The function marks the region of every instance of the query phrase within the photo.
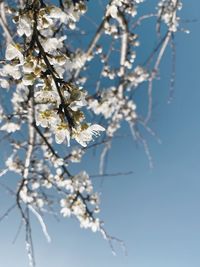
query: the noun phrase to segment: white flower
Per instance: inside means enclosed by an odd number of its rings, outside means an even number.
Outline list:
[[[29,193],[27,187],[24,186],[20,191],[20,197],[24,203],[31,203],[33,201],[33,197],[29,195]]]
[[[45,128],[51,126],[49,125],[53,126],[58,125],[56,124],[60,122],[60,119],[56,112],[55,112],[51,110],[44,110],[46,111],[42,111],[37,114],[36,119],[36,125],[38,126],[40,125]]]
[[[6,122],[0,129],[0,130],[5,131],[9,132],[7,133],[12,133],[20,129],[20,126],[18,124],[11,122]]]
[[[93,205],[99,205],[100,203],[100,198],[99,194],[95,192],[96,193],[93,193],[90,197],[90,203]]]
[[[20,64],[23,64],[24,62],[24,58],[22,54],[18,48],[16,48],[18,47],[12,44],[9,44],[6,49],[5,56],[6,60],[14,60],[12,59],[18,58],[20,62]]]
[[[62,158],[56,158],[54,161],[54,165],[56,168],[60,166],[64,165],[64,159]],[[57,168],[57,170],[58,170],[58,169]]]
[[[61,199],[60,202],[61,207],[62,207],[61,211],[60,211],[63,216],[66,217],[70,217],[71,215],[71,209],[69,207],[70,204],[69,204],[68,200],[64,199]]]
[[[66,190],[70,191],[70,193],[73,193],[74,191],[74,187],[71,180],[67,179],[69,180],[65,180],[64,179],[63,184]]]
[[[35,181],[31,184],[32,189],[35,190],[39,188],[40,186],[39,182]]]
[[[85,217],[79,217],[80,225],[81,228],[85,228],[85,229],[90,227],[91,221],[90,223],[90,218],[87,216],[83,216]]]
[[[74,163],[76,162],[76,163],[81,161],[82,156],[84,153],[84,151],[82,149],[78,148],[74,148],[71,152],[70,161]]]
[[[9,84],[7,80],[5,79],[0,79],[0,87],[5,89],[9,89]]]
[[[56,91],[52,90],[41,90],[37,92],[36,91],[35,96],[36,102],[55,102],[59,101],[60,98],[59,97],[58,93]]]
[[[23,77],[23,78],[22,82],[24,86],[26,86],[33,85],[35,81],[35,77],[36,78],[34,74],[30,73],[30,74],[25,73]]]
[[[36,205],[40,208],[42,208],[44,205],[44,200],[40,198],[37,198],[36,201]]]
[[[84,92],[80,91],[80,95],[79,99],[74,101],[70,104],[70,108],[74,111],[76,111],[80,108],[87,105],[87,102],[85,98],[87,94],[88,93]]]
[[[76,216],[83,216],[85,213],[86,209],[85,205],[81,199],[77,199],[74,203],[72,207],[73,214]]]
[[[68,15],[59,8],[54,6],[51,10],[50,13],[50,17],[55,19],[59,19],[61,23],[66,24],[68,23],[68,19],[69,19]]]
[[[54,25],[53,24],[53,20],[48,16],[50,15],[45,14],[43,15],[38,17],[37,28],[40,32],[41,31],[45,29],[47,29],[47,33],[50,34],[48,33],[52,33],[50,29],[50,26]],[[43,33],[44,35],[45,30]]]
[[[17,32],[19,36],[23,36],[24,34],[28,37],[30,37],[32,33],[31,24],[32,24],[30,18],[26,17],[20,17],[18,27]]]
[[[91,221],[91,225],[90,226],[92,231],[95,232],[99,231],[100,229],[100,222],[98,218],[96,219],[92,222]]]
[[[16,159],[14,161],[13,157],[14,159],[14,154],[11,154],[6,161],[5,164],[8,168],[9,170],[17,173],[21,173],[21,169],[20,169]]]
[[[29,74],[33,72],[34,72],[34,68],[35,68],[37,64],[36,61],[30,61],[26,62],[23,66],[23,72],[27,74]]]
[[[52,52],[63,47],[63,42],[66,38],[66,36],[64,36],[58,39],[56,38],[49,38],[45,40],[46,41],[42,43],[43,47],[46,53],[47,52]]]
[[[88,142],[92,141],[93,139],[93,135],[96,136],[98,136],[100,131],[105,131],[105,128],[97,124],[95,124],[90,126],[89,126],[85,129],[83,129],[79,128],[79,129],[74,131],[73,136],[76,141],[84,147],[86,147]]]
[[[9,75],[13,77],[16,80],[20,79],[21,75],[20,70],[19,72],[19,67],[15,65],[5,64],[7,65],[3,66],[3,68],[1,72],[2,72],[3,76]]]
[[[67,207],[63,207],[60,212],[62,212],[60,213],[64,216],[62,217],[70,217],[71,215],[71,210]]]
[[[63,141],[64,143],[65,138],[67,139],[68,145],[69,147],[70,145],[70,132],[67,125],[65,124],[61,124],[57,125],[54,129],[55,133],[55,137],[56,143],[61,144]]]
[[[78,69],[83,67],[85,63],[85,62],[89,60],[89,58],[86,54],[82,54],[78,53],[77,54],[73,59],[69,60],[66,59],[66,61],[65,66],[66,70]]]
[[[42,185],[48,189],[50,189],[52,187],[52,183],[50,181],[46,180],[44,180]]]
[[[94,232],[96,232],[100,230],[100,222],[98,218],[94,220],[87,216],[79,216],[80,223],[80,227],[83,228],[92,228],[90,229]]]

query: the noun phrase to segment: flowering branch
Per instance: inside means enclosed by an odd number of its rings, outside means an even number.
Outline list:
[[[85,170],[74,174],[70,168],[74,163],[81,162],[83,155],[91,148],[97,148],[103,144],[99,161],[100,169],[100,176],[108,176],[105,166],[105,160],[122,122],[126,121],[134,138],[142,143],[151,165],[152,159],[148,145],[139,129],[140,125],[155,137],[148,124],[152,115],[152,100],[153,83],[158,76],[161,63],[167,49],[171,45],[174,59],[174,37],[179,28],[180,20],[177,13],[182,7],[180,0],[159,0],[155,11],[140,15],[136,12],[142,5],[143,0],[111,0],[106,3],[97,29],[93,34],[87,46],[82,47],[73,33],[77,36],[86,30],[80,21],[89,8],[88,1],[80,0],[60,0],[56,6],[55,1],[37,0],[19,0],[12,4],[8,1],[0,1],[0,24],[2,36],[1,40],[6,43],[6,49],[1,52],[6,55],[0,62],[0,83],[2,100],[6,94],[6,101],[0,100],[0,130],[2,134],[1,140],[8,143],[11,153],[6,157],[5,166],[1,171],[0,177],[6,176],[10,171],[14,172],[19,179],[16,190],[11,189],[12,195],[14,194],[16,202],[0,219],[3,218],[17,206],[20,212],[26,230],[26,248],[28,253],[30,266],[34,266],[35,262],[31,226],[30,211],[36,217],[42,228],[45,237],[50,240],[43,218],[43,211],[51,213],[59,207],[59,211],[63,217],[75,217],[82,228],[88,228],[95,232],[100,232],[113,249],[112,241],[122,242],[107,233],[99,216],[99,210],[100,201],[99,194],[94,190],[90,176]],[[157,45],[143,65],[136,63],[136,56],[140,62],[137,48],[140,44],[140,34],[135,34],[142,23],[147,23],[154,19],[156,23],[155,35],[157,39]],[[141,87],[147,85],[148,104],[146,116],[140,116],[134,92]],[[49,192],[55,196],[53,199]],[[115,175],[122,173],[117,171]],[[94,82],[95,86],[90,86]],[[93,75],[88,74],[92,71]]]

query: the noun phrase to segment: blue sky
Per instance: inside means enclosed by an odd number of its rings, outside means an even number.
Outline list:
[[[176,40],[176,82],[174,98],[171,104],[167,104],[170,67],[170,58],[167,53],[161,68],[161,80],[154,84],[154,96],[155,106],[151,126],[162,140],[162,145],[158,144],[154,138],[146,135],[154,162],[154,168],[150,171],[143,147],[137,147],[130,136],[115,142],[109,157],[108,172],[133,170],[133,174],[126,176],[121,176],[105,178],[102,183],[96,178],[95,183],[102,196],[101,216],[105,223],[105,227],[109,233],[123,240],[127,248],[127,256],[124,255],[119,245],[115,244],[117,256],[113,256],[107,242],[98,234],[94,234],[89,231],[81,230],[77,222],[73,220],[63,220],[58,223],[52,218],[45,218],[49,223],[49,231],[52,237],[52,244],[47,244],[35,219],[33,218],[35,251],[38,267],[65,267],[69,266],[78,267],[183,267],[200,267],[200,261],[200,169],[200,125],[199,121],[200,111],[200,73],[199,69],[200,55],[199,51],[200,43],[200,21],[183,25],[190,30],[191,34],[178,33]],[[0,224],[0,267],[11,267],[15,266],[26,267],[28,262],[24,248],[24,236],[22,232],[15,244],[12,244],[19,221],[18,213],[14,213]],[[193,0],[183,2],[182,19],[199,19],[200,2]],[[91,157],[86,163],[86,167],[96,174],[96,159]],[[0,194],[4,208],[8,202],[6,195]],[[145,36],[148,45],[148,31]]]

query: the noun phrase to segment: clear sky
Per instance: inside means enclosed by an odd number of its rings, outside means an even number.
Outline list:
[[[117,256],[113,256],[107,242],[98,234],[94,234],[89,231],[81,230],[75,220],[69,219],[58,222],[53,218],[47,217],[49,233],[52,237],[52,243],[47,243],[35,219],[33,219],[34,226],[33,230],[37,267],[151,267],[200,267],[200,118],[200,51],[200,0],[183,1],[182,19],[198,19],[197,22],[183,24],[191,31],[190,35],[178,32],[176,40],[176,81],[174,98],[171,104],[167,104],[170,67],[170,56],[166,56],[162,65],[161,74],[162,79],[154,84],[155,94],[155,104],[151,126],[162,140],[162,145],[158,144],[155,139],[147,134],[145,135],[149,143],[155,167],[150,171],[143,148],[136,146],[131,137],[126,137],[115,143],[109,157],[108,172],[125,171],[133,170],[133,174],[126,176],[121,176],[105,178],[103,182],[95,178],[96,189],[101,191],[102,202],[101,207],[101,217],[105,222],[105,227],[110,234],[123,240],[127,249],[127,255],[124,255],[119,245],[115,244]],[[27,257],[24,248],[24,235],[22,231],[16,242],[12,244],[19,222],[18,213],[14,213],[0,224],[0,267],[27,267]],[[92,173],[96,173],[97,164],[96,159],[91,156],[90,161],[86,161],[86,166]],[[7,203],[7,198],[1,193],[1,212]],[[93,15],[99,11],[91,4]],[[148,47],[148,32],[146,32],[146,43]],[[148,4],[145,5],[148,11]]]

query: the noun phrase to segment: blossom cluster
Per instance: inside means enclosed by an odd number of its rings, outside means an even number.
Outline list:
[[[180,0],[163,0],[158,3],[158,14],[161,20],[163,20],[168,27],[170,31],[175,32],[177,31],[179,24],[180,17],[177,16],[177,10],[181,10],[182,6],[182,4]]]
[[[95,232],[100,229],[100,220],[92,215],[99,212],[99,196],[97,193],[93,193],[93,187],[89,178],[88,174],[84,171],[75,176],[70,180],[65,180],[61,182],[62,186],[66,188],[70,192],[66,198],[61,199],[60,203],[61,207],[61,212],[65,218],[66,217],[73,215],[77,217],[80,222],[80,226],[83,228],[91,228]],[[92,209],[87,206],[94,207]]]
[[[79,87],[64,81],[69,75],[69,64],[73,65],[70,58],[64,53],[65,45],[64,41],[68,38],[65,35],[59,38],[53,37],[53,30],[56,26],[59,27],[62,23],[67,24],[71,29],[71,21],[75,22],[79,19],[80,11],[82,12],[86,9],[78,7],[84,3],[69,6],[68,14],[58,7],[52,6],[41,7],[33,3],[31,9],[21,12],[16,10],[15,22],[17,26],[18,37],[26,37],[26,51],[22,53],[23,49],[21,43],[10,43],[7,47],[5,57],[8,63],[2,67],[2,72],[5,77],[9,76],[18,81],[17,89],[12,100],[16,109],[20,109],[22,102],[21,94],[22,90],[25,92],[23,101],[27,101],[30,87],[34,87],[33,95],[35,103],[35,118],[37,126],[41,126],[45,128],[49,127],[55,135],[55,141],[59,144],[67,140],[68,146],[70,145],[70,138],[75,139],[80,145],[85,146],[93,139],[93,135],[98,135],[98,131],[104,131],[103,127],[97,124],[91,125],[84,121],[85,117],[81,108],[86,105],[86,97],[87,93]]]
[[[89,108],[93,110],[94,113],[98,115],[101,114],[103,115],[105,119],[110,120],[107,129],[107,135],[111,137],[112,137],[117,130],[120,126],[120,122],[123,120],[130,121],[134,124],[137,118],[136,109],[136,104],[131,100],[126,97],[125,98],[114,88],[116,87],[112,87],[110,88],[105,89],[107,90],[102,91],[101,95],[97,101],[97,99],[91,100],[89,102]]]

